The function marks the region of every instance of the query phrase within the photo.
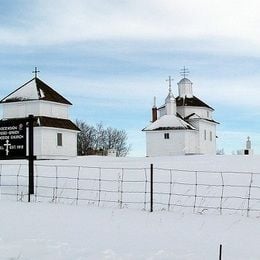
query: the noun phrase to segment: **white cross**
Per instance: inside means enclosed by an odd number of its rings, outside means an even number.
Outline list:
[[[5,152],[6,150],[6,154],[8,157],[9,152],[9,148],[11,145],[9,142],[9,140],[6,140],[6,143],[4,145],[6,148]]]

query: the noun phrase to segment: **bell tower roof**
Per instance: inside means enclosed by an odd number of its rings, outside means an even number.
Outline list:
[[[178,85],[185,84],[194,84],[187,78],[186,77],[182,78],[179,82]]]
[[[172,79],[170,75],[169,78],[165,81],[169,82],[169,91],[167,96],[165,100],[165,103],[168,103],[172,101],[175,102],[175,98],[172,92],[171,82],[174,80]]]
[[[70,105],[72,105],[70,101],[69,101],[44,82],[37,77],[34,77],[34,78],[27,82],[23,85],[11,93],[0,101],[0,103],[7,103],[23,101],[42,100],[55,102]]]

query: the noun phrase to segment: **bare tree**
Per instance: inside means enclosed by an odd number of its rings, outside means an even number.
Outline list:
[[[125,156],[129,153],[130,149],[130,145],[127,144],[127,134],[124,130],[120,130],[109,127],[105,130],[105,136],[106,136],[105,140],[104,147],[106,150],[111,149],[116,149],[117,155],[118,156]]]
[[[102,123],[98,123],[95,127],[91,126],[86,123],[82,121],[76,120],[76,125],[82,130],[78,135],[78,155],[93,154],[102,154],[106,153],[110,149],[115,149],[117,156],[126,156],[130,150],[130,146],[127,142],[127,134],[125,130],[120,130],[110,127],[105,128]]]
[[[76,120],[76,124],[81,131],[78,135],[77,138],[77,147],[78,155],[85,155],[87,150],[93,147],[94,145],[96,130],[93,126],[89,126],[89,125],[82,121]]]

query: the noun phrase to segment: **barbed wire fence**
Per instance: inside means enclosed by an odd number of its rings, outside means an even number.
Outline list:
[[[158,210],[177,211],[181,212],[190,211],[200,214],[204,214],[207,212],[215,212],[222,214],[229,212],[238,212],[245,216],[260,215],[260,173],[254,172],[233,172],[199,171],[176,169],[159,168],[152,165],[148,168],[129,168],[76,166],[66,165],[46,165],[37,163],[35,166],[35,193],[31,201],[40,202],[82,204],[89,204],[104,207],[135,208],[148,211]],[[14,199],[18,201],[27,201],[28,195],[28,170],[26,164],[0,164],[0,189],[1,199]]]

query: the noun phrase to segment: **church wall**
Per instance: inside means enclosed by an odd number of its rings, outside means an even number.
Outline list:
[[[147,139],[146,146],[147,156],[164,156],[177,155],[181,155],[185,154],[185,131],[179,130],[175,131],[172,130],[168,131],[147,131],[146,134],[146,141]],[[164,135],[165,133],[169,133],[169,139],[164,139]]]
[[[23,118],[27,116],[33,112],[34,114],[39,113],[39,106],[34,102],[29,105],[23,102],[16,102],[14,103],[6,103],[2,105],[3,109],[3,118],[7,119],[10,118]]]
[[[66,159],[72,157],[77,156],[77,132],[69,130],[63,129],[43,127],[36,127],[34,131],[35,131],[35,139],[34,137],[35,143],[34,147],[35,149],[35,154],[37,157],[37,159]],[[62,146],[57,146],[57,133],[62,133]]]
[[[199,152],[199,131],[190,130],[192,131],[187,130],[186,132],[185,130],[185,153],[188,154],[198,154]]]
[[[68,105],[55,103],[53,102],[46,102],[42,101],[44,102],[40,102],[40,111],[41,115],[44,115],[49,117],[60,118],[68,119]]]
[[[4,103],[3,106],[3,118],[21,118],[26,117],[30,114],[32,114],[36,116],[43,116],[68,119],[68,107],[67,105],[44,101],[28,101],[26,102],[22,102]]]
[[[198,115],[203,118],[212,119],[212,110],[208,108],[204,107],[200,107],[182,106],[183,107],[178,106],[177,109],[177,113],[178,113],[183,117],[185,117],[191,115],[192,113],[196,113]]]
[[[216,125],[212,123],[204,121],[200,121],[199,123],[200,141],[199,139],[200,149],[200,153],[203,154],[216,154]]]

